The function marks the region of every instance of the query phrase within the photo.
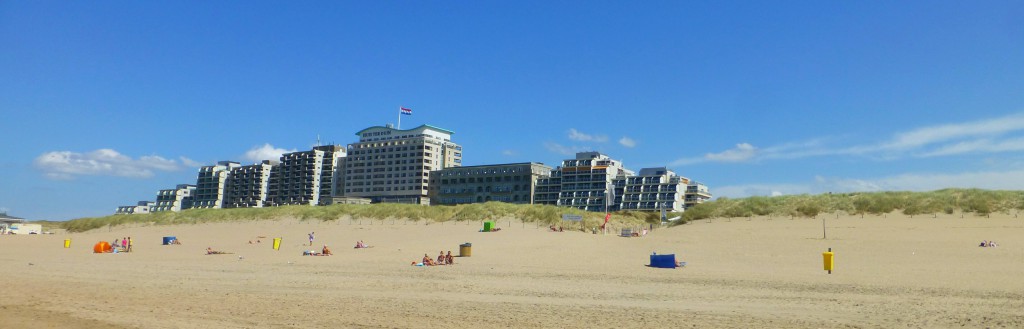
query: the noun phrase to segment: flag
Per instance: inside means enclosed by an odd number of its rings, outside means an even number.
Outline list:
[[[400,110],[401,111],[400,113],[404,115],[412,115],[412,109],[401,107]]]

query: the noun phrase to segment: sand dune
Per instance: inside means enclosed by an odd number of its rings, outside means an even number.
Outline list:
[[[677,227],[656,229],[643,239],[577,232],[552,233],[541,227],[512,220],[500,220],[501,232],[479,233],[479,222],[426,225],[422,222],[351,220],[328,222],[288,220],[167,226],[135,226],[51,236],[0,236],[0,274],[7,279],[0,301],[1,327],[100,328],[462,328],[548,327],[552,328],[651,327],[781,328],[862,327],[1024,327],[1024,220],[1010,216],[987,218],[910,218],[900,215],[837,218],[826,215],[828,239],[822,239],[822,219],[763,218],[701,221]],[[458,253],[458,244],[471,241],[473,257],[456,258],[455,266],[417,267],[408,265],[426,254],[435,257],[439,251]],[[92,254],[92,243],[132,235],[136,251],[128,254]],[[690,264],[680,269],[646,268],[651,252],[675,253]],[[317,232],[313,249],[328,243],[336,255],[329,257],[303,257],[309,231]],[[836,254],[836,271],[830,275],[822,270],[821,253],[831,246]],[[161,236],[176,235],[184,245],[161,246]],[[976,247],[984,239],[1001,242],[998,248]],[[284,238],[281,251],[271,250],[272,237]],[[356,240],[364,240],[375,248],[352,250]],[[204,255],[207,247],[234,253],[226,255]],[[64,249],[62,240],[72,238],[72,248]]]

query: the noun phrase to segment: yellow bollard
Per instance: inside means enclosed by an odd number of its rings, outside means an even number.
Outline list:
[[[70,248],[71,244],[71,239],[65,239],[64,242],[64,248]]]
[[[823,253],[824,270],[828,271],[830,275],[834,267],[834,254],[829,247],[829,251]]]
[[[282,238],[274,238],[273,241],[273,249],[275,250],[279,250]]]

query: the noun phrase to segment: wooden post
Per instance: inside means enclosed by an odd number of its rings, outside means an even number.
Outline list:
[[[822,219],[823,229],[823,239],[827,239],[826,224],[825,218],[824,215]]]

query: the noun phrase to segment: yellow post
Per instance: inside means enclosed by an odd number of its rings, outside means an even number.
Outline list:
[[[279,250],[282,238],[274,238],[273,241],[273,249],[275,250]]]
[[[65,239],[64,242],[64,248],[70,248],[71,243],[71,239]]]
[[[829,251],[823,253],[824,269],[824,270],[828,271],[830,275],[834,267],[834,255],[830,248],[829,247]]]

